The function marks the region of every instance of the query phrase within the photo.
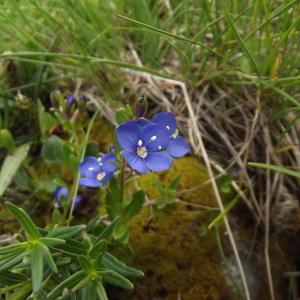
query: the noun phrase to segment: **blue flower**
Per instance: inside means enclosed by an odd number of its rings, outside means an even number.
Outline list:
[[[117,168],[116,165],[116,157],[114,153],[110,153],[98,158],[90,156],[86,157],[82,163],[78,167],[80,174],[84,177],[79,180],[79,184],[90,187],[100,187],[110,179],[113,175]]]
[[[168,146],[166,150],[171,156],[176,158],[181,157],[188,153],[191,149],[186,140],[186,139],[178,135],[178,131],[177,129],[176,120],[174,114],[170,112],[162,112],[157,114],[150,120],[154,123],[162,126],[168,130],[169,134],[169,142]]]
[[[137,121],[129,121],[121,125],[117,129],[117,135],[118,141],[123,150],[122,154],[131,168],[141,173],[147,173],[151,171],[162,171],[170,168],[172,164],[172,157],[164,150],[168,148],[169,140],[169,131],[163,126],[151,123],[144,119],[140,119]]]
[[[66,99],[66,102],[70,105],[72,105],[75,101],[75,99],[73,95],[68,95]]]
[[[54,193],[54,197],[55,207],[60,207],[62,198],[67,199],[69,194],[69,192],[67,188],[62,187],[58,186],[55,190]],[[81,196],[77,195],[75,198],[75,208],[78,205],[81,200]]]

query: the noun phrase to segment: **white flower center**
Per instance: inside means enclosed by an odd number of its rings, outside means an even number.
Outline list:
[[[97,180],[100,181],[105,177],[106,173],[104,172],[100,172],[102,173],[98,173],[96,177]]]
[[[170,130],[170,127],[168,126],[166,126],[167,130]]]
[[[152,136],[151,139],[153,141],[155,141],[157,138],[157,136]]]
[[[93,171],[94,169],[94,167],[89,167],[88,169],[89,171]]]
[[[158,149],[161,150],[162,148],[161,144],[160,146],[159,144]]]
[[[146,148],[147,147],[138,147],[137,149],[137,153],[141,158],[145,158],[148,154],[148,152]]]

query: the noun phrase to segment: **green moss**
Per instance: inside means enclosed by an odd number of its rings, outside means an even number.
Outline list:
[[[110,291],[110,299],[121,299],[144,300],[161,299],[168,300],[181,299],[188,300],[211,299],[236,299],[232,290],[227,284],[222,267],[222,262],[220,258],[215,236],[212,231],[201,235],[201,226],[207,228],[208,216],[197,216],[188,204],[177,203],[167,207],[164,211],[152,210],[148,207],[144,208],[140,214],[133,219],[130,225],[130,243],[135,254],[131,263],[145,272],[145,276],[135,282],[135,289],[130,293],[118,290]],[[177,191],[199,187],[191,191],[184,193],[181,198],[188,202],[212,206],[216,205],[210,185],[202,185],[209,179],[204,167],[195,157],[185,157],[176,161],[173,168],[166,172],[149,174],[140,177],[139,184],[147,191],[148,195],[152,200],[158,196],[155,186],[155,182],[159,176],[167,184],[171,182],[180,174],[182,179]]]
[[[140,177],[139,182],[141,187],[145,188],[150,198],[157,198],[159,195],[155,183],[157,179],[161,179],[166,185],[170,184],[177,176],[180,176],[180,182],[177,191],[179,194],[181,199],[187,202],[208,206],[215,207],[217,206],[211,186],[209,183],[209,177],[206,171],[205,167],[197,158],[193,157],[183,157],[173,162],[174,163],[173,167],[169,170],[165,172],[159,173],[151,173]]]

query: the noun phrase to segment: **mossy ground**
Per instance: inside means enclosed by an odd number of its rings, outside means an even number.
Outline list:
[[[189,300],[209,299],[213,300],[222,299],[236,299],[234,292],[227,284],[224,273],[214,231],[203,234],[202,228],[207,228],[209,220],[207,215],[199,216],[190,205],[182,203],[170,204],[165,210],[152,209],[146,206],[139,215],[134,218],[130,225],[130,244],[135,254],[132,259],[132,264],[144,271],[145,276],[135,282],[135,289],[131,292],[125,292],[118,289],[110,291],[112,300],[130,299],[135,300],[174,300],[178,299]],[[145,189],[150,199],[158,197],[155,184],[158,177],[168,184],[181,174],[181,180],[177,191],[188,190],[197,186],[198,188],[182,194],[181,199],[188,202],[214,207],[216,205],[211,186],[207,184],[208,176],[203,165],[195,157],[186,157],[177,160],[171,170],[160,174],[154,173],[140,177],[139,183],[141,187]]]

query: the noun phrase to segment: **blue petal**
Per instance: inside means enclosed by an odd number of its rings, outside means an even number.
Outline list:
[[[176,120],[174,114],[170,112],[163,112],[156,114],[151,120],[151,122],[158,124],[163,126],[168,129],[170,133],[169,135],[173,134],[176,129]]]
[[[78,169],[81,175],[85,177],[95,177],[95,174],[102,172],[100,171],[102,170],[96,157],[88,156],[90,157],[86,157],[83,162],[79,164]]]
[[[116,155],[112,153],[108,153],[110,154],[106,154],[101,157],[101,160],[99,160],[99,163],[105,173],[113,173],[115,172],[117,168],[116,163]]]
[[[135,153],[126,151],[123,151],[122,153],[125,159],[129,165],[132,169],[139,172],[140,173],[148,173],[149,171],[144,160]]]
[[[151,123],[150,121],[144,118],[140,118],[135,121],[137,125],[141,127],[141,128]]]
[[[152,152],[153,151],[160,151],[168,146],[170,134],[168,130],[161,126],[156,124],[150,124],[143,127],[143,128],[140,136],[142,141],[145,143],[142,145],[146,147],[148,151]]]
[[[172,165],[172,160],[171,156],[167,153],[163,151],[161,152],[153,152],[149,153],[145,159],[146,164],[149,169],[153,171],[161,171],[169,169]]]
[[[138,139],[139,127],[135,121],[129,121],[117,127],[117,138],[120,145],[124,150],[129,151],[135,148],[138,142],[139,137]]]
[[[110,179],[113,175],[113,172],[108,172],[101,181],[98,181],[102,184],[103,184],[110,180]]]
[[[186,140],[186,139],[180,136],[176,136],[178,137],[171,137],[169,143],[167,150],[167,151],[171,156],[175,157],[179,157],[183,156],[189,152],[190,152],[191,149]]]
[[[66,200],[68,197],[68,193],[69,193],[67,188],[61,187],[57,187],[54,193],[54,199],[57,204],[60,205],[61,199],[63,196]]]
[[[79,180],[79,184],[84,186],[93,187],[98,187],[102,185],[102,183],[100,181],[95,178],[82,178]]]

